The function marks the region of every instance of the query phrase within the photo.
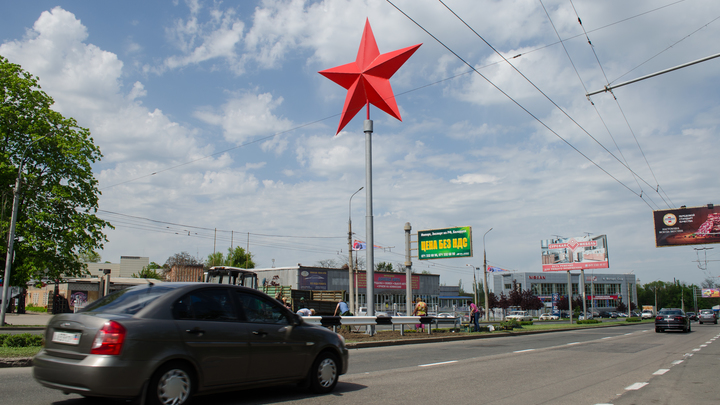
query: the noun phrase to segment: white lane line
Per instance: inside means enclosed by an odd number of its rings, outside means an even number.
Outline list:
[[[580,344],[580,342],[574,342],[570,343],[565,344],[567,345],[573,345]]]
[[[459,362],[456,360],[452,361],[441,362],[428,364],[419,365],[419,367],[426,367],[440,365],[454,363]]]
[[[627,333],[623,335],[627,336],[631,335],[634,333],[630,332],[632,333]]]
[[[691,350],[695,351],[699,351],[702,349],[696,348]]]
[[[646,382],[637,382],[639,383],[635,383],[630,386],[626,387],[625,390],[638,390],[643,387],[649,384]]]
[[[512,352],[515,353],[519,353],[533,351],[537,349],[525,349],[523,350],[519,350]]]
[[[662,375],[668,372],[670,370],[668,369],[660,369],[658,370],[651,375]]]
[[[711,344],[713,342],[711,341],[709,341],[704,343],[708,344]]]
[[[707,347],[707,344],[704,344],[699,346],[702,347],[700,348]]]
[[[677,360],[672,362],[673,365],[677,365],[682,363],[685,361],[683,360]]]
[[[607,337],[601,338],[601,340],[607,339],[611,339],[613,337],[611,336]]]
[[[691,353],[687,353],[683,356],[687,357],[691,357],[694,355]]]

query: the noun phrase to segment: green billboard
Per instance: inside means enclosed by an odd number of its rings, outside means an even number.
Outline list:
[[[460,227],[440,229],[424,230],[418,232],[418,259],[423,260],[449,258],[472,257],[472,235],[470,226]]]

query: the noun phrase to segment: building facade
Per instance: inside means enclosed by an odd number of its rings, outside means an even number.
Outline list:
[[[637,299],[636,280],[634,274],[602,274],[594,272],[590,273],[586,271],[584,281],[579,271],[571,273],[572,295],[573,299],[580,297],[584,286],[584,289],[588,311],[593,308],[597,311],[614,311],[621,301],[629,308],[632,302],[637,308]],[[558,272],[507,272],[493,273],[493,291],[497,296],[501,293],[508,295],[513,287],[513,283],[517,283],[521,290],[529,289],[544,302],[547,308],[552,305],[552,297],[555,292],[561,296],[568,294],[568,277],[566,271]]]
[[[328,291],[349,291],[349,269],[344,269],[298,266],[292,267],[251,269],[258,275],[258,285],[281,286],[289,286],[293,289],[301,290]],[[374,272],[374,294],[376,311],[396,311],[405,312],[406,296],[406,273],[401,273]],[[430,308],[436,308],[439,304],[439,275],[427,274],[412,274],[412,298],[415,302],[421,300],[427,303]],[[366,306],[367,301],[366,290],[367,283],[365,271],[358,271],[355,276],[356,298],[359,307]]]

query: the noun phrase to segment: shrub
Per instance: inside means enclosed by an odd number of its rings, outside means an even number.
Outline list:
[[[626,317],[626,322],[641,322],[641,319],[638,317],[628,317],[627,319]]]
[[[514,319],[510,319],[502,322],[499,325],[496,329],[503,330],[512,330],[515,328],[521,328],[520,322]]]
[[[34,347],[43,346],[43,335],[35,335],[28,333],[24,333],[22,334],[17,334],[13,335],[7,334],[0,335],[0,345],[4,347]]]
[[[518,323],[521,325],[533,325],[533,321],[522,321]]]
[[[597,319],[589,319],[585,320],[579,320],[578,319],[577,324],[592,324],[601,323],[601,321]]]

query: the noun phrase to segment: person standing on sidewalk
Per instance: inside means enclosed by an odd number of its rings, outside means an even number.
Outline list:
[[[467,304],[470,309],[470,318],[471,320],[474,324],[473,332],[480,332],[479,321],[480,312],[477,306],[471,300],[467,300]]]

